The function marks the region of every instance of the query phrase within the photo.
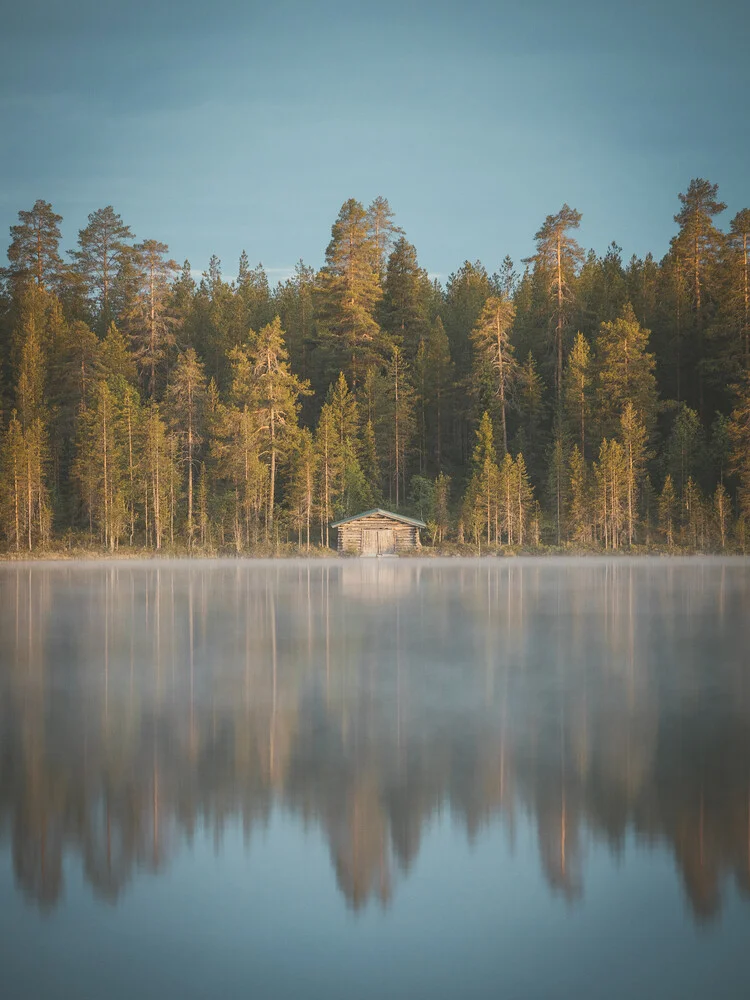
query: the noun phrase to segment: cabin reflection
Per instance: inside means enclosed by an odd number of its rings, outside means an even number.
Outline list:
[[[627,843],[668,846],[697,919],[719,913],[724,883],[731,877],[745,894],[750,886],[750,689],[745,649],[730,627],[750,606],[748,571],[720,564],[702,574],[623,561],[580,566],[499,560],[455,564],[382,561],[327,564],[120,564],[83,570],[63,565],[0,569],[0,844],[10,846],[18,889],[46,909],[64,895],[64,858],[77,856],[94,893],[114,903],[137,873],[159,873],[200,828],[211,832],[219,845],[227,823],[240,823],[248,841],[278,807],[319,826],[326,837],[338,886],[351,907],[388,903],[414,864],[429,824],[446,810],[471,839],[500,824],[512,841],[522,811],[535,823],[540,865],[551,891],[572,902],[586,896],[586,846],[596,840],[621,853]],[[657,651],[677,645],[680,662],[661,661]]]

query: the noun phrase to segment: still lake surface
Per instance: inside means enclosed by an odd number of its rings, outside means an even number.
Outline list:
[[[602,997],[747,997],[750,992],[750,562],[739,560],[420,560],[141,562],[0,565],[0,994],[4,998],[164,998]]]

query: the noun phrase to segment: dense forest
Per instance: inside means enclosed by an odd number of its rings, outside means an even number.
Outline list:
[[[328,545],[331,520],[380,505],[425,519],[428,545],[477,551],[542,547],[613,550],[652,547],[697,551],[746,550],[750,536],[750,209],[743,209],[722,229],[715,218],[726,211],[715,184],[696,178],[676,202],[676,231],[665,257],[624,261],[615,242],[600,256],[576,242],[581,213],[565,205],[536,232],[534,255],[516,264],[507,256],[496,272],[468,260],[442,285],[428,277],[384,197],[367,207],[352,198],[338,212],[320,270],[299,262],[292,277],[272,288],[262,266],[252,267],[244,251],[231,281],[214,255],[198,283],[187,260],[179,267],[162,241],[137,238],[111,206],[91,212],[73,250],[61,249],[60,216],[41,199],[13,225],[0,291],[0,538],[9,552],[93,547],[215,552],[288,551]]]

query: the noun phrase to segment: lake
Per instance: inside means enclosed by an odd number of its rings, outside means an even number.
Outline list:
[[[747,997],[750,971],[750,562],[741,559],[564,559],[235,561],[0,564],[0,992],[4,998],[267,998]]]

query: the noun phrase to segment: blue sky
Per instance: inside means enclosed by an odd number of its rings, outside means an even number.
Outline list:
[[[698,175],[714,181],[729,207],[721,223],[750,203],[747,67],[750,5],[738,2],[547,2],[355,2],[197,3],[28,0],[4,12],[0,41],[0,241],[19,212],[43,197],[63,216],[64,245],[71,248],[89,212],[111,203],[139,237],[167,241],[174,257],[202,271],[212,252],[221,256],[226,274],[233,274],[242,248],[275,279],[300,259],[320,265],[335,215],[344,199],[386,196],[429,272],[445,276],[470,257],[494,270],[507,252],[517,260],[531,252],[536,228],[565,201],[583,213],[580,241],[602,253],[613,239],[629,254],[666,251],[680,192]]]

